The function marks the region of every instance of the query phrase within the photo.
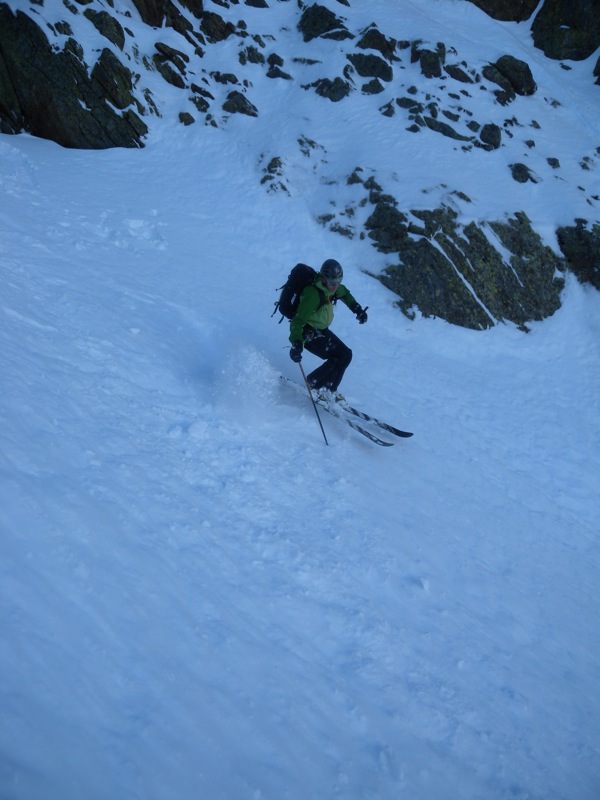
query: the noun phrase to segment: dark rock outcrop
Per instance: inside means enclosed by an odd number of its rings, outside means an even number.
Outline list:
[[[445,72],[452,78],[462,83],[473,84],[474,80],[461,66],[454,64],[444,66]]]
[[[480,133],[480,138],[484,145],[486,146],[491,150],[497,149],[501,146],[502,136],[502,132],[498,125],[492,123],[482,126]]]
[[[436,50],[432,50],[421,46],[420,42],[414,42],[411,49],[411,63],[419,62],[422,74],[428,78],[437,78],[441,77],[445,59],[446,52],[445,47],[442,43],[438,43]]]
[[[506,105],[515,99],[516,95],[527,96],[534,94],[537,88],[530,69],[527,63],[510,55],[505,55],[492,64],[486,65],[482,71],[483,76],[488,80],[498,85],[501,90],[494,92],[500,104]]]
[[[153,54],[153,63],[166,82],[179,88],[185,88],[185,83],[184,79],[185,71],[185,65],[188,59],[186,55],[175,50],[164,43],[159,42],[155,45],[157,52]]]
[[[60,52],[54,51],[42,29],[27,15],[19,11],[15,13],[5,4],[0,4],[0,131],[7,133],[26,131],[33,135],[52,140],[65,147],[88,149],[99,149],[113,147],[138,147],[147,131],[146,125],[130,107],[135,103],[131,93],[133,78],[130,72],[110,50],[103,51],[90,76],[84,62],[81,47],[70,37]],[[119,109],[129,108],[121,113],[115,112],[108,100]]]
[[[525,183],[529,182],[538,183],[537,179],[528,166],[520,162],[517,162],[509,165],[513,179],[519,183]]]
[[[413,211],[412,215],[423,220],[423,228],[412,225],[405,229],[405,235],[395,237],[400,264],[388,267],[380,278],[383,283],[400,297],[398,305],[406,315],[413,316],[417,308],[424,316],[442,318],[453,324],[468,328],[483,329],[504,321],[510,321],[525,329],[528,321],[544,319],[559,308],[563,280],[556,277],[556,272],[564,270],[565,265],[541,240],[533,230],[525,214],[519,213],[507,222],[491,222],[490,227],[510,256],[510,263],[506,263],[485,234],[481,226],[473,222],[461,227],[456,221],[457,214],[449,208],[440,208],[433,211]],[[378,236],[377,229],[372,229],[372,236]]]
[[[600,4],[595,0],[545,0],[532,22],[532,34],[535,46],[543,51],[549,58],[581,60],[590,56],[600,45]],[[537,0],[469,0],[496,20],[522,22],[530,19],[539,4]]]
[[[134,5],[138,11],[143,22],[153,27],[160,27],[165,19],[165,15],[169,0],[133,0]]]
[[[496,61],[494,65],[497,70],[507,79],[517,95],[524,96],[529,96],[535,93],[537,87],[530,68],[527,63],[510,55],[504,55]]]
[[[372,26],[364,32],[356,46],[362,49],[373,49],[378,51],[386,60],[391,61],[395,60],[395,56],[396,40],[392,38],[388,38],[377,29],[376,27]]]
[[[228,94],[226,101],[223,105],[223,109],[229,113],[240,113],[252,117],[258,117],[258,110],[240,91],[233,91]]]
[[[462,135],[449,124],[442,121],[434,117],[429,116],[425,116],[422,118],[426,127],[449,138],[459,141],[465,141],[463,142],[471,141],[471,137]]]
[[[106,38],[114,44],[122,51],[125,43],[125,34],[123,29],[119,22],[106,11],[98,11],[91,9],[85,9],[84,14],[94,25],[99,32]]]
[[[582,282],[589,283],[600,291],[600,224],[594,223],[590,228],[585,220],[577,220],[575,227],[562,227],[557,230],[557,236],[560,247],[569,267]]]
[[[316,4],[305,9],[298,24],[298,28],[302,34],[305,42],[310,41],[315,38],[320,37],[339,39],[350,38],[354,37],[347,29],[341,19],[337,17],[334,13],[324,6]]]
[[[340,77],[336,77],[333,81],[327,78],[320,79],[313,83],[302,88],[315,88],[316,93],[320,96],[330,100],[332,102],[339,102],[349,95],[351,88],[349,83]]]
[[[563,59],[582,60],[590,56],[600,45],[600,3],[596,0],[546,0],[532,23],[532,34],[535,46],[541,49],[546,56],[555,59]]]
[[[104,49],[94,67],[91,74],[91,79],[99,88],[109,102],[117,108],[123,110],[132,104],[132,74],[109,49]]]
[[[380,199],[366,225],[379,250],[386,253],[396,252],[401,262],[397,265],[388,267],[380,277],[381,281],[401,298],[397,303],[405,314],[412,317],[417,309],[426,316],[435,316],[464,327],[482,330],[503,321],[511,321],[525,329],[528,321],[544,319],[558,309],[563,281],[555,275],[566,268],[564,262],[542,242],[524,213],[518,213],[507,222],[490,222],[493,237],[485,235],[485,227],[473,222],[463,226],[458,223],[456,212],[447,207],[410,213],[423,224],[409,223],[406,215],[398,211],[393,200]],[[496,237],[511,255],[508,265],[490,240]]]
[[[175,28],[177,26],[172,24],[177,18],[180,22],[182,18],[178,10],[170,0],[133,0],[133,3],[137,10],[143,22],[151,27],[158,28],[162,27],[164,23]],[[203,0],[180,0],[180,4],[197,18],[201,18],[203,13]],[[108,5],[114,7],[113,0],[108,0]]]
[[[387,82],[391,81],[393,77],[393,70],[389,63],[382,58],[373,54],[351,53],[347,57],[361,77],[367,77],[378,78]]]
[[[539,0],[469,0],[475,5],[495,19],[503,21],[510,21],[521,22],[528,19],[535,10],[538,4]]]
[[[234,25],[230,22],[224,20],[220,15],[213,12],[205,12],[202,16],[200,27],[202,32],[210,42],[214,43],[225,40],[231,36],[235,30]]]

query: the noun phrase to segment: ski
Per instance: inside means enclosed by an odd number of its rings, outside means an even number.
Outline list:
[[[367,422],[369,422],[391,433],[396,436],[403,438],[407,438],[415,435],[411,432],[401,430],[390,424],[382,421],[370,415],[351,406],[344,400],[337,403],[343,410]]]
[[[353,429],[360,433],[371,441],[378,445],[386,447],[394,446],[392,442],[385,441],[363,427],[356,422],[350,417],[340,412],[335,405],[318,400],[316,400],[317,405],[328,413],[346,424]]]
[[[389,442],[384,440],[365,428],[349,416],[354,412],[348,412],[348,408],[344,408],[342,404],[337,403],[333,404],[317,399],[315,401],[320,408],[323,408],[326,412],[340,420],[376,444],[386,447],[393,446],[393,442]],[[285,376],[280,376],[282,381],[290,385],[298,392],[302,392],[303,388],[295,381]],[[371,423],[374,420],[365,414],[364,420]],[[362,412],[356,412],[352,415],[359,417]],[[404,434],[408,436],[413,434]]]

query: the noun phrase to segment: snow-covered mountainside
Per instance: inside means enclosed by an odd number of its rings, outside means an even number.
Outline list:
[[[29,135],[0,135],[0,375],[0,619],[0,797],[10,800],[195,800],[201,798],[234,800],[399,800],[598,800],[600,684],[598,520],[600,516],[600,294],[566,271],[560,309],[525,334],[510,322],[480,332],[397,310],[397,296],[373,277],[388,261],[367,236],[342,236],[314,218],[356,204],[355,221],[363,212],[363,184],[344,181],[358,165],[396,194],[401,210],[434,206],[454,188],[470,195],[477,218],[495,220],[523,207],[555,251],[554,228],[589,207],[595,163],[590,150],[597,126],[583,82],[565,83],[587,65],[574,63],[570,72],[541,59],[535,95],[515,98],[509,113],[541,125],[526,132],[515,125],[498,151],[468,150],[434,130],[404,131],[400,106],[393,118],[374,112],[374,97],[357,91],[336,104],[285,79],[253,78],[251,99],[260,115],[224,114],[218,125],[182,125],[170,110],[180,95],[169,89],[143,149],[71,150]],[[331,256],[344,265],[345,282],[370,315],[363,326],[340,303],[332,328],[354,351],[341,389],[355,405],[416,434],[382,449],[328,415],[323,421],[330,446],[324,444],[310,400],[281,383],[279,375],[302,380],[289,358],[288,327],[270,316],[279,287],[296,260],[317,266]],[[528,46],[525,27],[491,20],[467,2],[385,4],[365,0],[354,13],[353,31],[382,17],[414,39],[425,22],[466,57],[482,39],[519,57]],[[526,135],[540,136],[528,159],[537,171],[550,151],[560,159],[562,181],[549,171],[539,183],[517,184],[509,175],[509,148]],[[282,23],[295,6],[281,1],[268,11],[243,7],[244,16],[272,13],[273,35],[298,37]],[[282,159],[279,192],[263,171],[276,155]],[[403,69],[420,92],[433,85],[408,61]],[[471,89],[482,122],[491,92]],[[553,107],[543,96],[564,100],[572,92],[582,105]],[[590,170],[578,167],[583,154],[591,154]],[[565,178],[582,177],[580,193]]]
[[[430,8],[419,3],[305,4],[279,3],[173,5],[168,11],[152,4],[123,2],[108,6],[94,0],[83,8],[50,0],[42,6],[32,2],[25,13],[0,4],[0,48],[9,82],[0,92],[1,130],[26,130],[70,146],[100,147],[155,141],[175,119],[201,142],[206,124],[248,142],[248,167],[265,191],[303,197],[315,220],[344,237],[369,239],[378,252],[376,273],[397,294],[399,307],[410,316],[414,310],[477,330],[508,320],[526,329],[529,321],[548,317],[558,308],[566,269],[600,289],[599,162],[595,52],[580,60],[552,60],[536,47],[531,33],[551,4],[549,0],[518,23],[499,22],[467,2],[438,1]],[[588,10],[590,33],[596,16]]]

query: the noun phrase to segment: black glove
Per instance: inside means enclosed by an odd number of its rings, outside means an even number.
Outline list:
[[[353,310],[359,323],[359,324],[363,324],[367,322],[368,317],[366,311],[366,307],[364,310],[358,303]]]
[[[301,342],[295,342],[290,349],[290,359],[296,363],[300,363],[302,358],[302,350],[303,348]]]

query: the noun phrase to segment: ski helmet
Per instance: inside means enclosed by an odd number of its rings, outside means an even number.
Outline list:
[[[321,265],[320,274],[324,282],[329,283],[341,283],[343,276],[343,269],[339,262],[333,259],[328,259]]]

